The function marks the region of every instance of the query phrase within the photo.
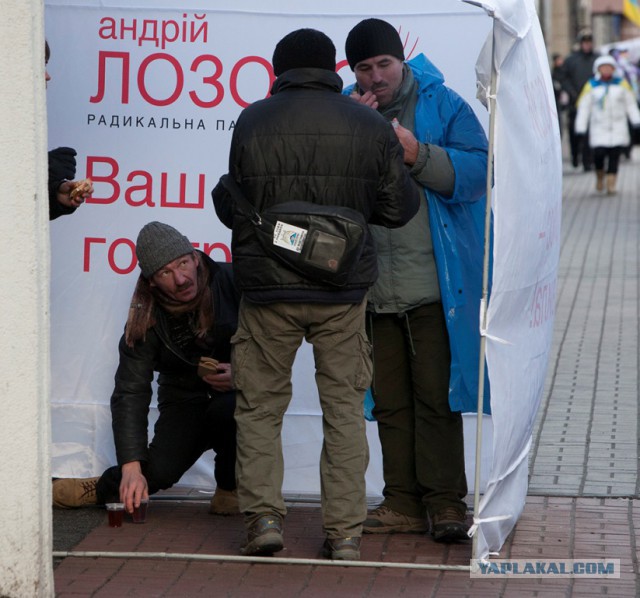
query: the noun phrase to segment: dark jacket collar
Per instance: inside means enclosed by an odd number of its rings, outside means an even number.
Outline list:
[[[313,68],[296,68],[284,72],[275,80],[271,89],[271,95],[275,94],[285,90],[298,88],[324,90],[339,93],[342,91],[343,83],[341,77],[336,73],[325,69]]]

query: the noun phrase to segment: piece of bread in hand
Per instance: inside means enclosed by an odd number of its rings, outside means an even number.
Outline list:
[[[92,187],[92,183],[91,179],[84,179],[77,181],[73,182],[74,186],[70,192],[70,198],[75,199],[79,195],[81,195],[90,191]]]
[[[216,359],[206,356],[202,356],[199,363],[197,372],[200,377],[202,377],[213,374],[222,373],[222,370],[218,370],[218,363],[219,363]]]

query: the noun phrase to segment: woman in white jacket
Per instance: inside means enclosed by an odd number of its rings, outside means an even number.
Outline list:
[[[589,144],[594,153],[594,163],[596,171],[596,189],[603,192],[605,185],[605,161],[607,162],[606,173],[606,186],[608,195],[616,192],[616,180],[620,155],[624,147],[630,144],[628,120],[635,127],[640,127],[640,112],[629,83],[616,73],[617,65],[612,56],[601,56],[594,62],[594,76],[585,84],[578,100],[578,109],[575,125],[575,132],[582,136],[589,130]]]

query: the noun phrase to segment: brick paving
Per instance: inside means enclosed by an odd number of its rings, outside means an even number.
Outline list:
[[[540,597],[639,596],[637,535],[640,529],[640,504],[638,488],[638,339],[640,236],[640,151],[637,147],[632,161],[622,161],[617,196],[595,196],[593,174],[574,170],[565,163],[561,259],[557,292],[557,312],[549,372],[534,432],[530,463],[530,490],[522,516],[500,552],[500,558],[527,559],[621,559],[621,579],[508,578],[502,577],[471,579],[467,571],[323,565],[318,563],[282,564],[275,558],[251,563],[236,558],[244,536],[242,517],[214,517],[207,514],[207,501],[193,489],[175,489],[152,502],[147,523],[139,526],[127,521],[121,529],[107,528],[106,519],[75,544],[73,552],[181,553],[197,555],[193,559],[81,557],[65,557],[54,570],[56,597],[65,598],[83,596],[116,598],[127,596],[150,597],[350,597]],[[468,566],[472,545],[440,546],[424,535],[364,536],[362,548],[363,561],[425,565]],[[297,559],[318,559],[323,540],[319,508],[294,502],[285,523],[285,549],[276,556]],[[194,560],[219,554],[232,560]]]

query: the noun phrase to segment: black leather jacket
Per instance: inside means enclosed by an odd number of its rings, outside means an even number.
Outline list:
[[[152,382],[155,372],[158,372],[158,407],[161,412],[164,404],[172,402],[208,401],[214,391],[197,374],[197,364],[201,355],[208,354],[221,362],[230,363],[230,340],[237,327],[239,296],[234,284],[231,264],[214,262],[200,251],[201,262],[210,269],[211,276],[210,281],[214,303],[215,325],[211,335],[213,343],[200,353],[179,347],[173,339],[166,312],[158,307],[155,314],[157,322],[147,333],[145,339],[130,347],[125,343],[124,334],[119,343],[119,364],[115,376],[115,387],[111,399],[112,424],[118,465],[133,461],[146,461],[148,456],[148,415],[152,394]]]
[[[301,68],[286,71],[275,81],[270,98],[256,102],[244,110],[238,118],[231,143],[229,173],[239,184],[250,203],[259,211],[282,202],[297,200],[326,205],[341,205],[360,211],[369,223],[392,227],[403,226],[418,210],[419,194],[403,161],[403,150],[391,125],[375,111],[341,94],[342,81],[336,73],[324,69]],[[338,289],[304,279],[267,255],[256,239],[251,223],[234,209],[233,201],[224,187],[219,183],[212,195],[218,218],[232,230],[232,249],[236,281],[243,294],[253,301],[295,301],[360,302],[377,276],[377,262],[374,243],[370,238],[353,277],[345,286]]]

